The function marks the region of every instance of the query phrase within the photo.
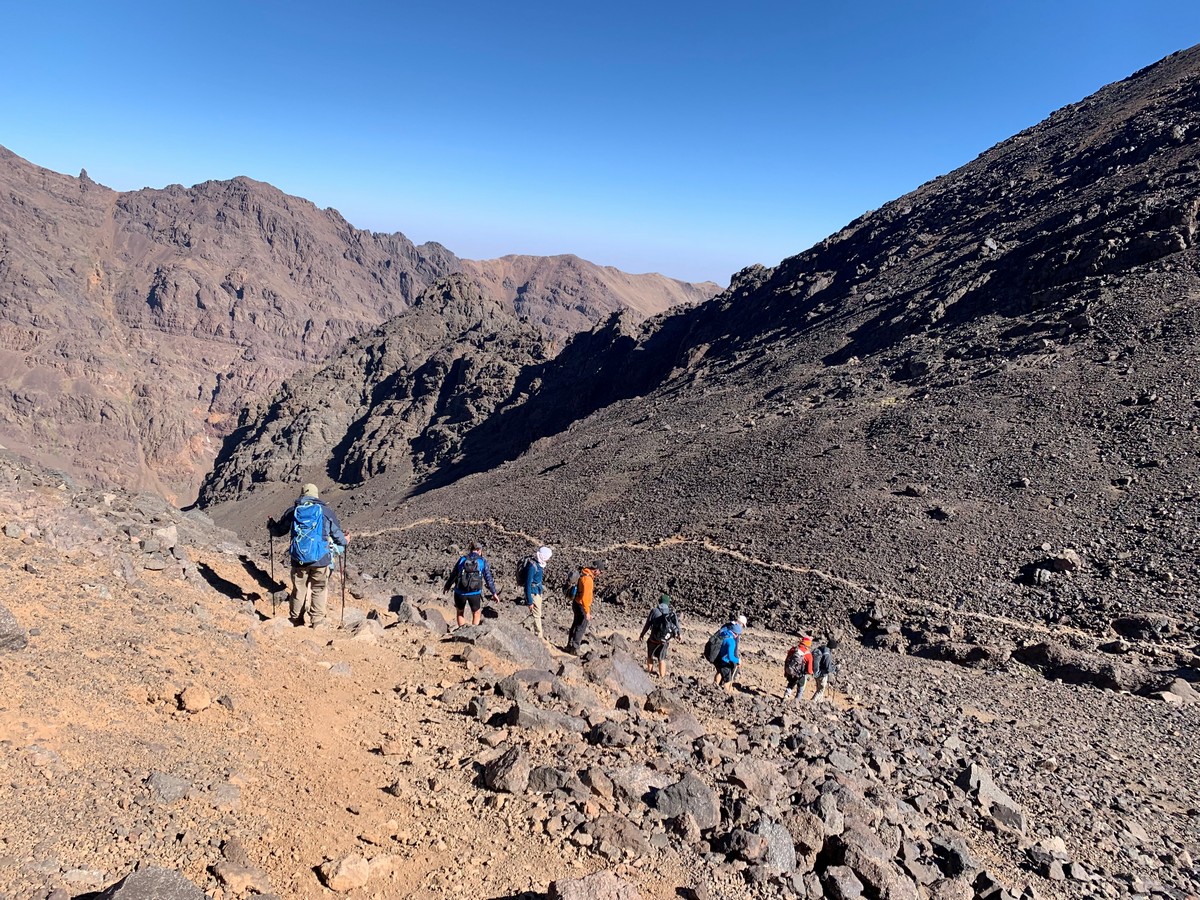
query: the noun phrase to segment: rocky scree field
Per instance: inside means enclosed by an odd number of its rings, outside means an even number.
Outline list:
[[[0,800],[7,812],[0,840],[0,897],[137,896],[152,881],[162,898],[319,897],[778,897],[1187,897],[1197,893],[1196,704],[1191,695],[1176,704],[1046,680],[1020,665],[999,674],[842,643],[831,701],[783,706],[780,665],[789,637],[752,626],[742,639],[743,673],[729,696],[713,686],[699,649],[715,623],[688,616],[666,680],[646,676],[635,640],[642,613],[602,601],[584,655],[572,658],[524,630],[521,608],[504,603],[479,626],[449,632],[450,609],[436,587],[388,597],[370,571],[354,573],[342,627],[325,631],[292,627],[272,604],[269,554],[251,549],[195,513],[180,514],[156,498],[85,490],[5,456],[0,562],[16,585],[1,617]],[[549,635],[562,640],[570,613],[553,601],[546,612]]]

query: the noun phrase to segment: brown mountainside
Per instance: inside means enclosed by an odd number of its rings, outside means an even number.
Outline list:
[[[774,624],[841,623],[861,607],[883,601],[907,625],[899,641],[929,654],[968,632],[1004,659],[1005,649],[1048,633],[1091,650],[1117,632],[1150,628],[1186,645],[1200,633],[1193,604],[1200,511],[1196,502],[1200,267],[1195,241],[1200,192],[1200,49],[1175,55],[1066,109],[772,269],[748,268],[726,293],[705,304],[634,327],[612,325],[576,337],[564,354],[527,370],[510,400],[463,438],[458,471],[478,473],[449,487],[413,493],[385,471],[342,501],[357,530],[382,530],[378,541],[358,549],[377,570],[403,578],[414,555],[435,557],[455,527],[490,532],[495,554],[516,554],[527,536],[595,548],[636,592],[666,586],[697,610],[717,611],[737,596]],[[959,614],[967,618],[939,637],[937,622]],[[453,515],[467,496],[474,516]],[[498,453],[515,461],[487,472]],[[296,486],[279,486],[281,504]]]
[[[0,441],[88,479],[152,489],[182,500],[189,499],[243,406],[272,390],[297,368],[325,360],[341,343],[402,311],[429,283],[468,265],[438,244],[415,245],[401,234],[377,234],[353,228],[339,214],[247,178],[125,193],[41,169],[0,148],[0,437]],[[507,260],[468,266],[488,295],[516,304],[522,313],[559,339],[626,304],[649,313],[712,295],[717,286],[694,286],[655,276],[621,276],[574,258],[527,259],[515,269]]]

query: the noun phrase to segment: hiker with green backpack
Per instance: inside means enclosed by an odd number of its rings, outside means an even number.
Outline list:
[[[310,483],[303,486],[301,495],[279,520],[267,519],[268,532],[274,537],[291,536],[289,551],[292,560],[289,620],[294,626],[303,626],[306,614],[310,628],[321,628],[327,625],[327,587],[334,554],[343,552],[350,538],[344,533],[335,513],[319,496],[317,486]]]

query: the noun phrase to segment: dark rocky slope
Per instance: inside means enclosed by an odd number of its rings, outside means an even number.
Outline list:
[[[466,263],[437,243],[416,246],[401,234],[377,234],[353,228],[339,214],[250,179],[117,193],[82,175],[76,179],[41,169],[0,148],[0,441],[93,481],[145,487],[188,501],[244,406],[267,395],[295,370],[325,361],[342,343],[399,313],[436,278],[467,268],[486,295],[510,304],[558,341],[627,305],[645,315],[712,296],[716,285],[691,285],[658,276],[629,276],[570,257],[522,258]]]
[[[534,538],[596,548],[631,585],[650,591],[665,583],[695,609],[720,610],[735,597],[777,625],[802,627],[815,620],[844,628],[850,614],[879,600],[896,645],[984,642],[991,664],[1001,665],[1014,645],[1048,640],[1088,654],[1105,642],[1120,658],[1166,675],[1191,661],[1200,626],[1190,598],[1197,580],[1196,434],[1200,421],[1195,383],[1200,275],[1195,244],[1200,178],[1200,49],[1175,55],[1058,113],[957,170],[856,221],[817,246],[770,269],[746,269],[725,294],[697,308],[631,328],[616,322],[575,339],[557,359],[530,370],[530,385],[464,438],[459,472],[479,471],[500,446],[515,463],[401,500],[408,486],[384,473],[356,489],[343,505],[358,527],[381,535],[361,551],[377,569],[415,578],[462,529],[450,524],[387,531],[397,523],[467,518],[494,522],[496,553],[514,554]],[[1157,624],[1119,627],[1152,639],[1146,648],[1111,640],[1113,622],[1142,616]],[[453,516],[466,496],[476,514]]]

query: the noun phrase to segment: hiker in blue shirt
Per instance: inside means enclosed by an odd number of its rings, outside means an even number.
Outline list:
[[[742,621],[736,621],[728,624],[722,631],[723,640],[714,665],[716,669],[715,683],[720,685],[726,692],[730,691],[735,676],[740,665],[740,658],[738,645],[743,629]]]
[[[319,628],[327,626],[327,586],[334,553],[342,553],[349,542],[333,510],[319,498],[317,486],[310,483],[303,486],[301,495],[278,521],[268,518],[268,532],[277,537],[291,535],[290,553],[292,561],[289,621],[295,626],[302,626],[307,613],[309,627]]]
[[[544,577],[544,567],[553,555],[552,548],[543,545],[529,561],[526,570],[526,575],[524,587],[525,597],[525,604],[529,612],[529,618],[533,623],[533,629],[539,638],[544,640],[543,625]]]
[[[468,554],[459,558],[445,583],[444,590],[449,591],[453,588],[457,626],[462,627],[465,623],[465,610],[468,604],[472,611],[472,625],[481,624],[483,591],[485,584],[494,602],[499,602],[499,597],[490,568],[481,554],[482,546],[478,541],[472,541]]]

